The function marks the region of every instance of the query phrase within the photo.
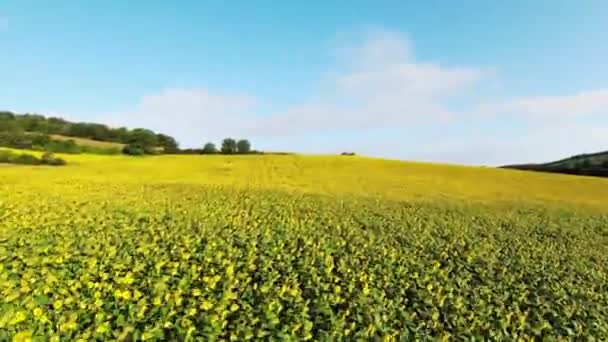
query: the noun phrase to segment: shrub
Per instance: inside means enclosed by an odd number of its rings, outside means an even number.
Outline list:
[[[43,162],[40,159],[32,155],[26,154],[14,154],[9,160],[10,163],[28,165],[39,165]]]
[[[214,143],[209,142],[205,144],[201,152],[201,154],[213,154],[217,153],[217,149]]]
[[[226,154],[232,154],[236,153],[237,149],[237,144],[235,140],[231,138],[227,138],[223,140],[221,148],[221,153]]]
[[[243,140],[239,140],[236,144],[236,152],[240,154],[247,154],[251,152],[251,145],[249,141],[245,139],[241,139]]]
[[[343,156],[353,156],[356,154],[353,152],[344,152],[340,154]]]
[[[74,140],[70,139],[65,141],[51,141],[43,146],[44,151],[59,153],[78,154],[83,152],[83,148],[77,144]]]
[[[42,155],[41,159],[41,163],[47,165],[57,166],[66,165],[66,161],[60,158],[55,157],[53,153],[49,152],[47,152]]]
[[[55,166],[62,166],[67,164],[67,163],[64,159],[60,158],[53,158],[45,163],[46,165]]]
[[[128,155],[137,156],[141,156],[145,154],[144,150],[140,145],[136,144],[128,144],[123,148],[122,153]]]
[[[12,151],[4,150],[0,150],[0,163],[9,163],[14,156],[14,153],[10,152]]]

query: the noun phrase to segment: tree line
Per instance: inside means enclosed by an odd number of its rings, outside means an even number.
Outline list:
[[[229,155],[236,154],[260,154],[261,152],[252,149],[251,144],[248,139],[241,139],[237,140],[232,138],[224,138],[218,150],[218,148],[215,143],[211,142],[207,142],[202,148],[184,149],[181,150],[177,153],[186,154],[225,154]]]
[[[257,154],[262,152],[252,150],[251,143],[246,139],[225,138],[218,147],[212,142],[205,143],[202,148],[186,149],[180,149],[178,142],[171,136],[143,128],[128,129],[124,127],[116,128],[109,127],[103,124],[83,122],[71,122],[62,118],[44,116],[36,114],[17,114],[6,111],[0,111],[0,146],[22,149],[30,149],[61,153],[72,153],[125,154],[129,155],[162,154]],[[124,144],[123,149],[86,146],[81,146],[73,140],[53,140],[50,135],[57,135]]]
[[[71,122],[62,118],[52,117],[47,117],[36,114],[16,114],[8,111],[0,112],[0,131],[6,135],[10,134],[13,140],[27,140],[26,133],[36,133],[46,135],[54,134],[89,139],[99,141],[113,142],[140,147],[145,152],[153,152],[153,150],[161,149],[166,153],[174,153],[179,151],[179,146],[176,140],[171,136],[143,128],[128,129],[124,127],[114,128],[98,123],[78,122]]]

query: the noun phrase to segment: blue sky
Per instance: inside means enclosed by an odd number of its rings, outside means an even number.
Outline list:
[[[608,1],[569,1],[330,1],[281,2],[271,1],[176,1],[5,1],[0,2],[0,109],[58,115],[77,120],[150,128],[175,135],[183,146],[195,146],[227,136],[248,137],[259,149],[327,153],[351,150],[364,154],[400,159],[495,165],[505,163],[549,160],[577,153],[608,149]]]

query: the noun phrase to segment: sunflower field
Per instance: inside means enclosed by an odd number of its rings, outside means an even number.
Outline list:
[[[314,341],[489,340],[608,340],[608,180],[517,171],[399,162],[356,157],[322,156],[163,156],[134,158],[118,156],[67,155],[66,167],[0,165],[0,341],[87,341],[104,340],[235,341],[258,340]]]

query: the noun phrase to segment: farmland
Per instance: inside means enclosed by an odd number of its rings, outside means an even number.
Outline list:
[[[120,156],[69,155],[63,168],[17,166],[0,169],[0,340],[54,339],[189,340],[403,340],[477,338],[514,340],[520,338],[608,339],[608,180],[509,170],[400,162],[358,157],[320,156],[162,156],[137,158]]]

